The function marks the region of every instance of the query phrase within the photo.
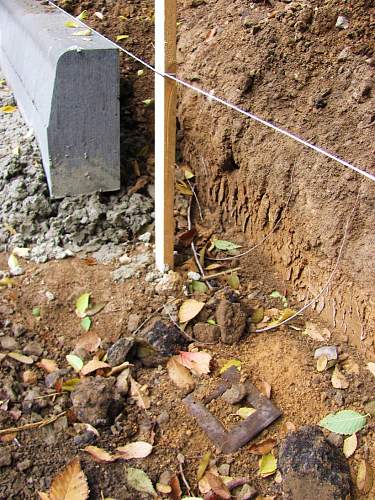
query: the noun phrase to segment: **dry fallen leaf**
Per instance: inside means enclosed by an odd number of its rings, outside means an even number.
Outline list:
[[[349,358],[341,363],[342,368],[346,373],[358,375],[360,374],[359,366],[355,361],[350,358]]]
[[[271,385],[267,382],[266,381],[262,381],[259,385],[259,389],[262,394],[264,394],[269,400],[271,397],[271,393],[272,389]]]
[[[6,354],[8,355],[7,356],[19,362],[30,365],[34,363],[34,361],[32,357],[26,356],[20,353],[16,352],[10,352]]]
[[[211,458],[211,451],[207,451],[203,456],[199,464],[197,474],[197,480],[200,481],[200,480],[203,476],[207,468]]]
[[[357,478],[356,482],[358,490],[363,494],[368,494],[371,490],[373,485],[374,477],[373,471],[369,464],[365,460],[361,460],[358,470],[357,474]]]
[[[330,339],[331,335],[330,331],[326,328],[320,328],[316,325],[313,323],[307,320],[305,329],[303,333],[309,336],[314,340],[321,342],[324,342]]]
[[[49,500],[86,500],[89,495],[89,489],[87,483],[86,477],[81,468],[80,463],[78,458],[76,458],[59,474],[54,479],[52,482],[49,493]]]
[[[211,355],[205,352],[187,352],[181,351],[179,355],[176,357],[179,362],[188,369],[192,371],[192,373],[198,376],[209,373],[210,371],[210,362],[212,358]]]
[[[231,498],[231,494],[221,477],[216,475],[211,472],[207,472],[204,476],[205,479],[210,487],[211,490],[222,499],[228,500]]]
[[[188,369],[184,366],[178,361],[177,356],[172,356],[168,361],[167,366],[168,376],[177,387],[186,391],[191,392],[195,387],[195,383]]]
[[[321,355],[317,360],[317,365],[316,365],[318,373],[319,372],[323,372],[327,367],[328,363],[328,359],[326,355]]]
[[[88,332],[80,336],[75,347],[75,349],[84,349],[88,352],[96,352],[100,346],[101,342],[101,340],[99,336],[93,332]]]
[[[251,453],[258,455],[266,455],[271,452],[272,449],[276,446],[277,442],[276,440],[272,438],[268,438],[258,443],[251,445],[248,451]]]
[[[332,374],[331,381],[332,382],[332,386],[337,389],[346,389],[350,386],[348,381],[342,372],[340,372],[340,371],[337,366],[336,366]]]
[[[122,447],[117,447],[116,450],[122,459],[131,459],[144,458],[148,456],[152,451],[152,445],[146,442],[142,441],[138,441],[136,442],[130,443]]]
[[[101,463],[108,463],[112,462],[116,460],[116,458],[106,451],[105,450],[95,446],[85,446],[84,451],[91,455],[96,462]]]
[[[94,372],[100,369],[109,371],[113,368],[109,364],[95,358],[93,359],[83,366],[80,372],[81,375],[85,376]]]
[[[180,323],[185,323],[196,317],[203,308],[205,304],[204,302],[201,302],[194,299],[187,299],[181,306],[179,312],[179,319]]]
[[[130,382],[130,393],[131,397],[135,400],[138,406],[142,409],[146,409],[150,408],[151,404],[149,396],[143,392],[141,385],[131,377],[129,378]]]
[[[237,415],[244,419],[248,418],[251,415],[257,411],[255,408],[249,407],[241,407],[236,411],[235,415]]]
[[[357,448],[358,442],[356,434],[355,433],[345,439],[343,445],[343,452],[346,458],[348,458],[353,455]]]
[[[52,373],[58,370],[59,369],[57,363],[53,360],[45,359],[43,359],[36,365],[45,371],[47,373]]]

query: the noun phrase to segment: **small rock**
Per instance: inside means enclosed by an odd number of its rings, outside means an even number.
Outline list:
[[[127,255],[126,254],[122,255],[119,259],[119,262],[122,264],[129,264],[131,262],[131,258]]]
[[[332,444],[338,448],[341,448],[343,444],[344,439],[342,435],[338,434],[332,432],[328,435],[327,440]]]
[[[26,459],[21,462],[18,463],[16,467],[17,467],[18,470],[22,472],[30,468],[33,464],[32,460]]]
[[[216,312],[216,316],[217,322],[220,327],[222,342],[226,344],[233,344],[239,341],[246,327],[246,316],[241,307],[241,303],[231,301],[223,298],[219,303]]]
[[[40,357],[43,353],[43,347],[37,342],[30,342],[23,348],[22,352],[27,355],[30,356],[35,356]]]
[[[7,351],[11,351],[18,350],[19,348],[19,343],[12,337],[8,335],[5,336],[0,339],[1,348]]]
[[[334,396],[333,395],[333,399],[338,406],[340,407],[344,405],[345,401],[343,393],[341,390],[337,390]]]
[[[56,383],[66,375],[69,371],[66,369],[59,369],[45,376],[45,384],[47,388],[50,388],[55,387]]]
[[[221,396],[223,400],[230,404],[235,404],[240,402],[245,396],[247,392],[244,384],[233,384],[230,388],[225,391],[222,396]]]
[[[52,301],[55,300],[55,296],[52,292],[48,291],[47,292],[46,290],[45,295],[48,301]]]
[[[72,392],[71,397],[74,413],[81,422],[88,423],[95,427],[100,426],[111,425],[116,417],[122,410],[124,405],[121,396],[115,391],[116,377],[111,377],[105,378],[99,376],[84,380],[77,385],[76,389]]]
[[[248,500],[252,499],[256,497],[258,493],[256,489],[252,486],[248,484],[244,484],[242,487],[238,488],[238,493],[236,488],[236,498],[240,500]]]
[[[112,366],[117,366],[121,364],[126,361],[127,356],[134,344],[134,339],[131,338],[121,337],[108,349],[107,354],[107,362]]]
[[[347,47],[346,47],[338,54],[337,58],[338,62],[345,62],[348,58],[350,54],[350,49]]]
[[[12,457],[10,449],[2,447],[0,455],[0,468],[3,467],[10,466],[12,462]]]
[[[68,420],[66,416],[62,416],[54,422],[53,427],[56,432],[59,432],[67,429],[68,427]]]
[[[16,323],[12,325],[12,330],[14,337],[18,338],[19,337],[26,333],[26,328],[21,324]]]
[[[161,321],[157,321],[152,328],[146,335],[147,342],[159,353],[164,356],[171,356],[186,348],[188,344],[188,342],[178,329],[173,325],[167,324]]]
[[[315,426],[306,426],[293,433],[288,435],[281,444],[279,452],[278,463],[283,479],[282,486],[285,499],[305,500],[328,499],[345,500],[351,498],[352,483],[348,464],[342,452],[328,441],[325,438],[321,430]]]
[[[96,441],[97,437],[94,432],[86,431],[74,437],[73,441],[76,446],[81,448],[87,445],[93,444]]]
[[[191,271],[190,270],[187,274],[188,279],[195,281],[199,281],[201,279],[201,275],[199,273]]]
[[[230,474],[230,464],[222,464],[218,467],[218,471],[220,475],[225,476],[229,476]]]
[[[128,322],[127,327],[129,332],[132,333],[137,329],[140,323],[141,319],[140,315],[136,314],[130,314],[128,318]]]
[[[211,325],[207,323],[196,323],[193,328],[194,338],[200,342],[204,342],[213,343],[218,341],[220,337],[220,327],[217,325]]]
[[[336,24],[335,26],[340,29],[348,29],[349,27],[349,23],[348,19],[344,16],[341,15],[337,17]]]
[[[337,360],[338,357],[337,348],[336,346],[324,346],[315,350],[314,354],[314,358],[317,359],[324,355],[327,357],[328,361],[333,360]]]
[[[167,411],[163,411],[157,416],[156,420],[159,425],[162,425],[168,423],[170,419],[169,413]]]
[[[159,294],[168,296],[177,294],[181,291],[183,283],[182,277],[178,273],[173,271],[170,271],[162,277],[155,287],[155,291]]]
[[[146,232],[144,233],[138,237],[138,240],[144,243],[149,243],[151,239],[151,232]]]
[[[117,392],[123,396],[124,396],[128,393],[129,387],[129,378],[130,372],[127,368],[118,375],[116,383],[116,388]]]

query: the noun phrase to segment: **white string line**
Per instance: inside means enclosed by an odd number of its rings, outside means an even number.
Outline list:
[[[194,86],[172,74],[163,72],[158,70],[142,59],[131,52],[125,49],[116,43],[111,41],[118,49],[156,74],[164,78],[168,78],[193,91],[206,97],[211,101],[215,101],[273,130],[325,156],[369,179],[375,182],[375,175],[372,174],[355,166],[331,152],[307,141],[295,134],[287,130],[277,126],[270,122],[261,118],[254,114],[244,110],[238,106],[217,96],[212,93]],[[83,26],[88,28],[93,32],[104,40],[108,41],[109,39],[80,20],[65,11],[60,7],[49,0],[49,3],[59,10],[70,16],[73,20],[78,20]]]
[[[307,309],[314,304],[329,287],[336,272],[340,263],[349,228],[349,225],[359,201],[360,192],[358,189],[356,200],[350,213],[347,219],[345,226],[344,233],[341,243],[337,259],[334,267],[326,283],[317,295],[299,310],[290,317],[275,325],[255,330],[255,333],[260,333],[272,330],[281,326],[289,322],[293,319],[300,315]]]

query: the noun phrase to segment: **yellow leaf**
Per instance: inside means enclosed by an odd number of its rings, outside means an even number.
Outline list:
[[[211,451],[207,451],[203,456],[199,464],[197,474],[197,480],[200,481],[200,480],[203,476],[206,470],[211,458]]]
[[[256,412],[256,409],[251,407],[242,407],[237,410],[236,415],[237,415],[244,419],[248,418],[251,415]]]
[[[222,374],[226,371],[232,366],[235,366],[239,372],[240,370],[241,372],[241,361],[236,359],[231,359],[224,364],[220,370],[220,374]]]
[[[240,281],[236,272],[232,272],[228,277],[227,275],[227,282],[229,286],[233,289],[238,290],[240,287]]]
[[[49,500],[86,500],[89,495],[89,489],[87,483],[86,477],[81,468],[80,463],[78,458],[76,458],[59,474],[53,480],[50,488],[49,495]]]
[[[83,10],[77,17],[77,19],[82,20],[86,20],[89,16],[88,12],[87,10]]]
[[[128,39],[129,37],[129,35],[119,35],[117,36],[116,37],[116,42],[117,42]]]
[[[15,106],[8,105],[0,107],[0,110],[5,113],[12,113],[16,111],[17,109],[17,107]]]
[[[295,313],[295,311],[293,309],[287,308],[283,310],[279,318],[278,317],[278,322],[281,322],[286,320],[293,316]]]
[[[195,174],[189,169],[188,168],[184,168],[184,173],[185,179],[189,180],[190,179],[194,178]]]
[[[272,453],[268,453],[261,458],[259,462],[259,472],[262,477],[267,477],[275,473],[277,469],[277,461],[273,454]]]
[[[92,35],[92,31],[91,29],[87,29],[85,30],[81,30],[74,33],[73,32],[73,36],[90,36]]]
[[[196,317],[203,308],[205,304],[204,302],[201,302],[194,299],[187,299],[181,306],[179,312],[179,319],[180,323],[185,323]]]
[[[189,185],[183,181],[178,181],[176,184],[176,190],[182,194],[190,196],[193,194],[191,189]]]
[[[328,360],[327,356],[325,355],[323,355],[319,357],[317,361],[317,370],[318,372],[322,372],[327,368]]]
[[[374,476],[373,471],[369,464],[365,460],[361,460],[358,470],[357,475],[357,482],[356,480],[358,490],[363,494],[367,494],[371,491],[373,484]]]
[[[348,458],[353,455],[357,448],[358,443],[356,434],[355,433],[345,439],[343,445],[343,452],[346,458]]]
[[[5,277],[0,280],[0,286],[5,286],[9,288],[11,288],[15,283],[14,279],[13,279],[9,277]]]
[[[64,24],[65,27],[70,28],[77,28],[81,25],[76,22],[72,21],[66,21]]]

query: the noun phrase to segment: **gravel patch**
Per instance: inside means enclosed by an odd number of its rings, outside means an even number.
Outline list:
[[[153,200],[143,195],[136,193],[130,196],[121,191],[114,194],[97,193],[75,197],[66,197],[60,200],[51,200],[49,194],[38,146],[32,130],[27,126],[18,109],[12,113],[0,112],[0,135],[2,139],[0,146],[0,251],[11,251],[15,246],[31,248],[30,259],[40,263],[52,259],[60,259],[82,251],[95,252],[101,261],[108,261],[123,253],[124,245],[135,236],[146,231],[147,226],[153,222]],[[14,96],[4,81],[0,71],[0,106],[15,105]]]

